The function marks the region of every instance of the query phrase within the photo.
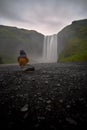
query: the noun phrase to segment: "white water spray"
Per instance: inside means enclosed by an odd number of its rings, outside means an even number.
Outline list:
[[[57,54],[57,35],[56,34],[49,36],[45,36],[44,38],[43,51],[43,58],[44,62],[57,62],[58,55]]]

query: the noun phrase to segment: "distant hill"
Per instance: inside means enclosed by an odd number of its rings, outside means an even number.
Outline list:
[[[43,45],[42,42],[43,44],[44,35],[41,34],[33,30],[17,29],[19,28],[14,27],[2,26],[1,24],[0,29],[0,59],[3,59],[1,60],[0,60],[2,64],[2,60],[4,64],[5,63],[10,63],[14,62],[13,63],[17,62],[17,56],[19,55],[19,51],[20,49],[24,49],[27,53],[28,55],[31,59],[31,61],[33,56],[33,59],[38,57],[41,56],[42,52]]]
[[[87,19],[83,19],[85,20],[73,21],[72,24],[66,27],[58,33],[58,41],[59,47],[58,47],[60,52],[59,55],[59,60],[57,61],[62,62],[60,61],[64,62],[68,62],[67,61],[71,62],[76,61],[87,61]]]

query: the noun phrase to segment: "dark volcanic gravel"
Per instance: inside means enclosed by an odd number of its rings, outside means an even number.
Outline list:
[[[66,64],[60,63],[51,63],[49,64],[33,64],[34,68],[35,66],[35,71],[23,71],[16,65],[12,65],[0,66],[0,128],[7,128],[11,129],[15,128],[23,130],[28,129],[33,130],[31,129],[43,130],[47,129],[48,130],[56,130],[59,128],[87,128],[87,63],[64,63]]]

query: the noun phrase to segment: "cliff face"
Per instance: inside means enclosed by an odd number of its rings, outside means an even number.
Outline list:
[[[18,55],[20,49],[24,49],[31,58],[31,56],[34,57],[39,57],[42,53],[43,44],[41,43],[43,43],[44,35],[41,34],[33,30],[27,31],[29,30],[19,29],[15,27],[1,26],[0,27],[0,56],[3,60],[4,63],[9,63],[16,62],[16,59]]]
[[[83,20],[81,20],[72,22],[72,24],[66,27],[61,31],[58,34],[58,43],[59,61],[67,61],[65,62],[70,61],[87,61],[87,19]]]

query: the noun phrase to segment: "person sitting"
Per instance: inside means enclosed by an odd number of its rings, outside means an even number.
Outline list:
[[[20,56],[18,58],[18,62],[20,67],[24,67],[29,61],[29,60],[24,50],[20,50]]]

